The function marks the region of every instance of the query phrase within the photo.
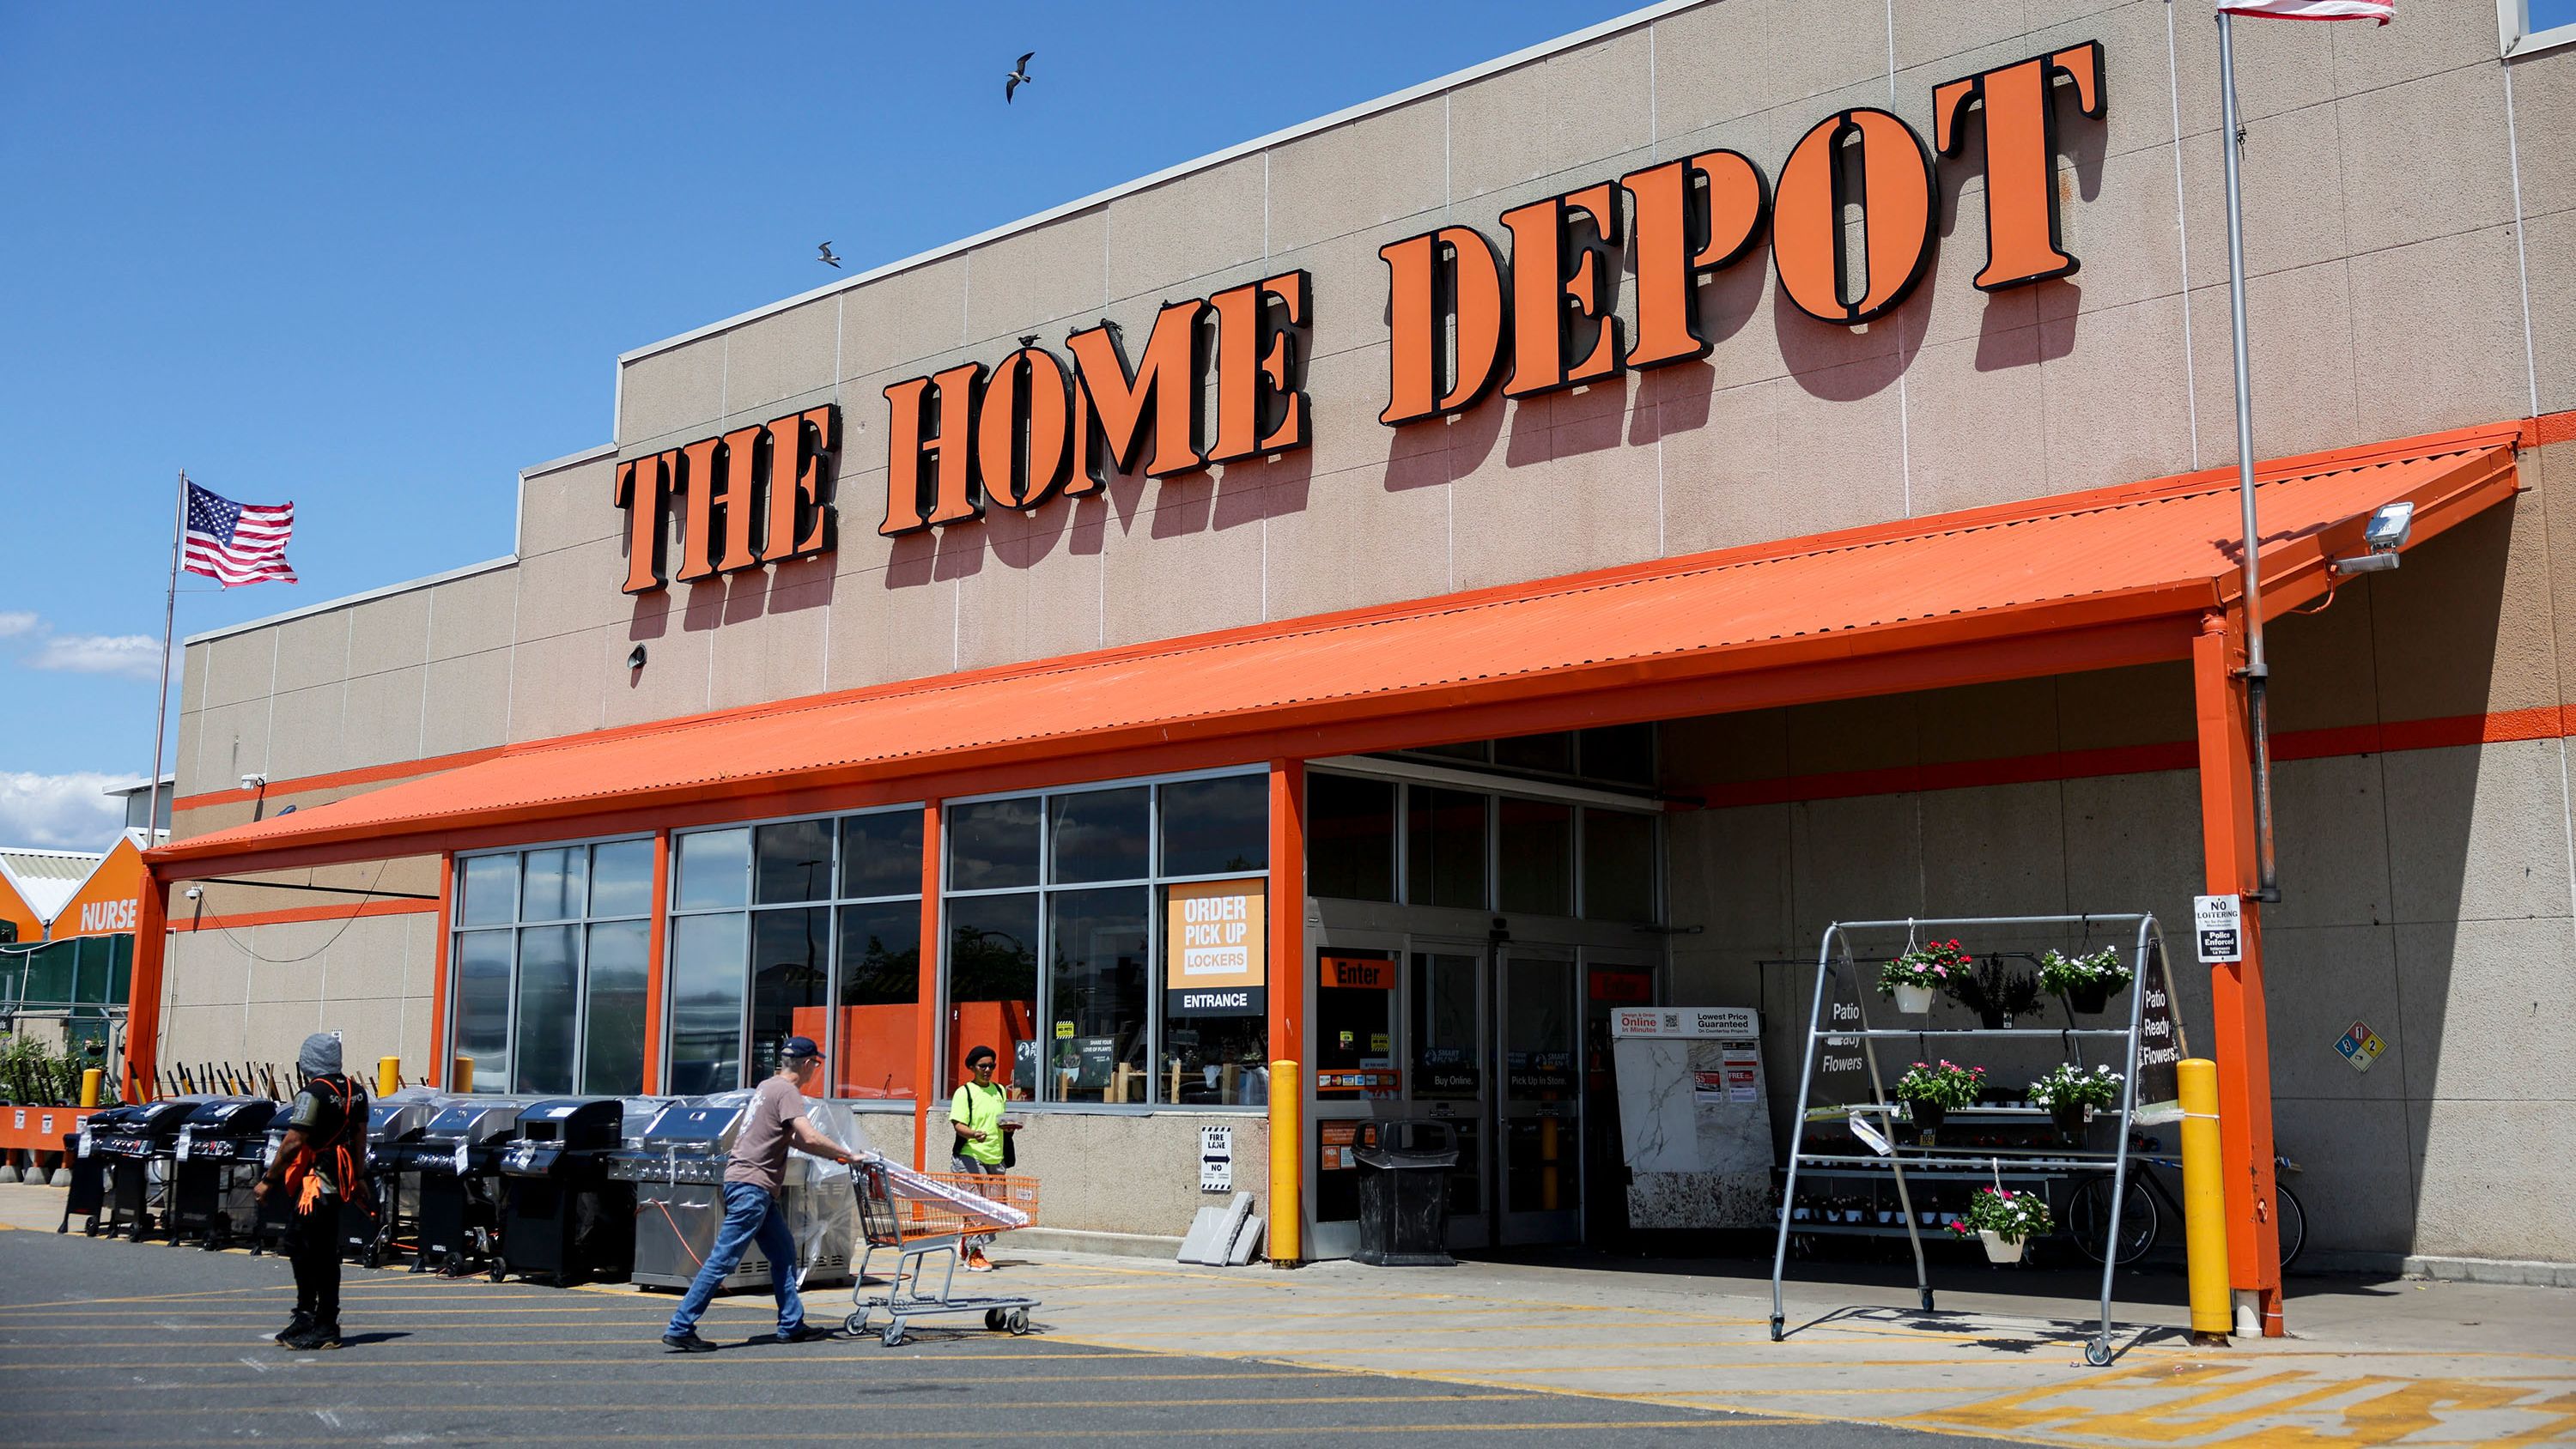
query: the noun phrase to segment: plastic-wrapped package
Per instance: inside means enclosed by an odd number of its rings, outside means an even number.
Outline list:
[[[797,1242],[800,1277],[812,1275],[819,1265],[835,1274],[846,1273],[858,1228],[856,1200],[849,1166],[791,1150],[781,1196],[781,1209]],[[874,1157],[874,1153],[860,1146],[847,1108],[826,1098],[806,1098],[806,1119],[824,1137],[857,1156]]]

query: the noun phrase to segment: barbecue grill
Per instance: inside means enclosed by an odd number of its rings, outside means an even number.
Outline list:
[[[88,1151],[106,1162],[105,1221],[93,1214],[88,1231],[114,1236],[120,1228],[135,1241],[155,1230],[154,1209],[166,1209],[170,1171],[174,1161],[179,1131],[198,1106],[209,1100],[201,1095],[138,1104],[124,1112],[122,1120],[99,1127],[99,1118],[90,1119]]]
[[[259,1205],[251,1190],[269,1157],[269,1122],[281,1113],[281,1104],[265,1097],[224,1097],[203,1101],[181,1124],[174,1146],[167,1231],[175,1245],[196,1229],[208,1251],[219,1249],[235,1238],[256,1236]]]
[[[475,1263],[490,1263],[496,1257],[499,1220],[495,1181],[501,1152],[518,1129],[520,1114],[537,1098],[470,1095],[440,1098],[432,1117],[415,1139],[390,1146],[385,1153],[389,1170],[416,1174],[418,1185],[418,1252],[412,1271],[425,1271],[434,1263],[449,1274],[463,1274]]]
[[[657,1104],[646,1099],[578,1098],[537,1102],[520,1113],[517,1136],[500,1153],[501,1250],[490,1271],[495,1282],[510,1274],[544,1278],[558,1288],[577,1278],[612,1279],[625,1277],[633,1266],[635,1227],[634,1184],[608,1179],[608,1158],[620,1150],[628,1116],[648,1117]]]
[[[342,1254],[371,1268],[380,1266],[405,1233],[416,1228],[419,1206],[418,1174],[387,1171],[388,1146],[417,1138],[435,1112],[439,1096],[427,1087],[406,1087],[370,1102],[365,1175],[373,1192],[344,1194],[340,1209]]]
[[[712,1248],[724,1215],[722,1188],[728,1157],[751,1105],[751,1093],[740,1091],[672,1103],[633,1141],[607,1159],[610,1180],[634,1185],[636,1223],[632,1282],[641,1287],[686,1288]],[[836,1178],[826,1187],[815,1183],[815,1169],[825,1165],[800,1153],[790,1153],[783,1181],[783,1205],[791,1221],[815,1225],[821,1240],[806,1251],[811,1259],[800,1285],[811,1288],[850,1282],[855,1218],[845,1207],[847,1190]],[[765,1287],[770,1283],[769,1263],[754,1245],[719,1285],[719,1292]]]
[[[86,1118],[74,1134],[66,1135],[66,1162],[71,1180],[58,1233],[66,1232],[70,1216],[79,1215],[86,1218],[85,1233],[96,1236],[106,1220],[107,1170],[111,1157],[97,1150],[97,1143],[108,1134],[122,1132],[141,1110],[140,1104],[124,1104],[103,1109]]]

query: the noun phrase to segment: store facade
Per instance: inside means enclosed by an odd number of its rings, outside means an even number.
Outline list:
[[[2149,910],[2180,923],[2198,892],[2253,890],[2213,49],[2207,16],[2165,5],[1665,5],[625,355],[611,444],[527,471],[512,557],[189,641],[174,842],[154,855],[130,1054],[268,1056],[317,1023],[479,1090],[702,1092],[744,1082],[792,1030],[831,1044],[834,1091],[889,1150],[941,1155],[934,1114],[967,1047],[994,1045],[1035,1123],[1021,1143],[1062,1227],[1173,1235],[1199,1203],[1205,1126],[1228,1127],[1235,1183],[1294,1202],[1298,1255],[1347,1252],[1352,1134],[1374,1117],[1446,1118],[1464,1141],[1451,1237],[1463,1246],[1572,1240],[1603,1223],[1620,1166],[1591,1051],[1608,1012],[1642,1003],[1760,1007],[1772,1080],[1796,1075],[1797,959],[1835,918]],[[2395,27],[2245,27],[2249,227],[2283,899],[2254,909],[2255,962],[2181,977],[2196,1047],[2226,1063],[2238,1217],[2259,1234],[2273,1144],[2305,1164],[2313,1251],[2373,1257],[2576,1260],[2576,1225],[2551,1184],[2569,1114],[2498,1057],[2554,1050],[2543,1002],[2576,981],[2559,618],[2576,561],[2545,509],[2576,468],[2576,203],[2568,51],[2502,57],[2495,25],[2428,13]],[[2373,510],[2417,505],[2403,569],[2346,577]],[[2358,1018],[2396,1053],[2357,1073],[2331,1047]]]

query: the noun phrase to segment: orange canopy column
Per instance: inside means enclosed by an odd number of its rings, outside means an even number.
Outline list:
[[[2214,1055],[2218,1068],[2231,1282],[2236,1291],[2255,1293],[2263,1336],[2284,1336],[2277,1220],[2274,1214],[2274,1157],[2271,1089],[2259,902],[2251,897],[2257,887],[2250,718],[2240,633],[2225,615],[2206,614],[2192,653],[2204,846],[2205,892],[2242,898],[2241,961],[2211,966]]]
[[[1274,1266],[1294,1267],[1304,1256],[1304,1096],[1310,1068],[1303,1051],[1306,878],[1306,770],[1302,760],[1274,759],[1269,775],[1268,1054],[1274,1064],[1270,1089],[1270,1131],[1290,1138],[1286,1151],[1273,1141],[1269,1187],[1269,1250]]]
[[[157,1068],[157,1045],[167,940],[166,921],[166,884],[147,865],[139,887],[134,961],[131,968],[126,1024],[125,1072],[127,1101],[147,1100],[152,1094],[152,1084]]]

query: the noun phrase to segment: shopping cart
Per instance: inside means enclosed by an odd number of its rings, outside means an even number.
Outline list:
[[[875,1251],[888,1248],[898,1252],[893,1279],[885,1296],[858,1298],[843,1327],[853,1335],[866,1333],[876,1315],[884,1315],[881,1337],[886,1346],[900,1345],[909,1319],[944,1314],[982,1313],[986,1329],[1020,1335],[1029,1331],[1029,1313],[1040,1301],[1027,1296],[962,1296],[953,1292],[961,1239],[966,1236],[1006,1231],[1036,1222],[1037,1184],[1034,1178],[918,1173],[877,1160],[862,1159],[852,1168],[861,1230],[867,1244],[857,1275],[863,1285]],[[945,1257],[936,1294],[925,1291],[935,1257]]]

